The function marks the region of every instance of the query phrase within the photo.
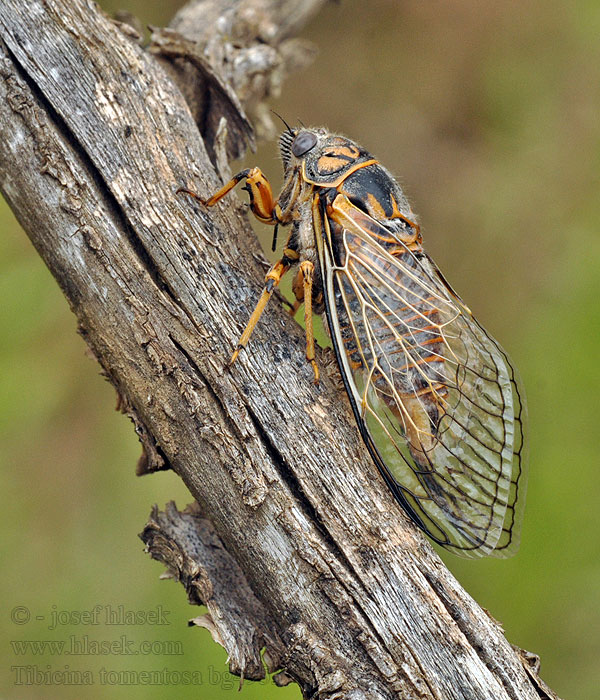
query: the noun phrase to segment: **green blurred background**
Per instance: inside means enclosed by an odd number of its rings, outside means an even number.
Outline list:
[[[509,641],[541,655],[543,677],[562,697],[577,700],[600,697],[600,497],[598,459],[599,334],[600,4],[595,1],[511,0],[504,2],[395,0],[344,0],[329,4],[304,33],[321,51],[312,68],[288,80],[282,98],[272,104],[288,120],[323,125],[351,136],[371,150],[398,176],[420,218],[428,251],[483,323],[504,345],[519,368],[528,393],[531,438],[529,493],[520,554],[508,561],[463,561],[450,555],[443,557],[467,590],[504,625]],[[129,421],[114,411],[115,395],[86,353],[64,298],[5,205],[0,210],[0,412],[3,576],[0,584],[3,603],[1,693],[5,698],[236,698],[238,679],[226,674],[226,656],[205,630],[186,628],[186,619],[195,615],[178,584],[158,580],[163,567],[147,558],[138,537],[152,503],[174,498],[181,507],[190,499],[170,472],[138,479],[133,474],[140,448]],[[61,625],[51,631],[52,612],[89,610],[97,606],[152,611],[160,604],[169,612],[166,625],[112,626]],[[157,641],[150,653],[94,655],[36,654],[18,642],[71,639]],[[102,671],[141,671],[198,672],[204,685],[111,685],[98,682]],[[19,668],[86,670],[94,673],[94,686],[17,685]],[[165,24],[179,3],[103,0],[104,9],[128,8],[148,24]],[[243,698],[299,698],[298,689],[245,682]],[[251,157],[278,185],[281,180],[275,147],[271,143]]]

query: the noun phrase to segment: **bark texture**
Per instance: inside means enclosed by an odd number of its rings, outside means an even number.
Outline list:
[[[278,303],[272,303],[250,346],[231,370],[225,364],[262,287],[263,269],[257,261],[258,245],[235,198],[209,212],[173,195],[179,186],[210,194],[228,174],[228,160],[254,141],[251,118],[263,135],[273,128],[262,100],[279,89],[285,72],[309,60],[312,49],[292,36],[320,4],[320,0],[253,0],[192,2],[177,14],[169,30],[155,30],[150,48],[142,49],[135,29],[107,18],[94,3],[83,0],[4,0],[0,6],[0,161],[2,190],[30,238],[63,289],[78,320],[80,331],[118,392],[121,409],[132,417],[145,450],[138,471],[171,468],[184,480],[197,503],[181,514],[171,504],[164,513],[154,512],[142,535],[150,550],[184,584],[192,603],[206,603],[209,613],[198,619],[229,652],[231,670],[251,680],[278,669],[277,683],[298,682],[306,698],[409,698],[519,700],[557,697],[539,681],[535,664],[508,644],[499,625],[466,594],[387,492],[358,436],[345,395],[326,373],[317,388],[305,359],[302,332]]]

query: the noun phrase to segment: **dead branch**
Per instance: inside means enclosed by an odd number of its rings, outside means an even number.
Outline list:
[[[307,698],[532,699],[555,696],[538,681],[536,670],[507,644],[499,625],[463,591],[385,489],[358,437],[345,396],[326,375],[318,388],[312,384],[299,328],[275,303],[253,337],[252,349],[229,370],[225,364],[259,292],[263,273],[252,255],[259,250],[240,207],[230,204],[209,212],[173,196],[180,185],[205,193],[215,190],[231,156],[240,154],[253,136],[249,113],[264,133],[270,128],[262,100],[280,87],[284,73],[311,53],[292,36],[321,1],[251,0],[192,2],[177,15],[170,30],[155,30],[151,51],[143,51],[134,30],[111,21],[88,0],[5,0],[0,7],[1,56],[0,157],[3,193],[69,300],[81,332],[119,394],[121,408],[132,417],[145,450],[140,472],[171,467],[184,481],[198,504],[187,512],[154,513],[143,535],[151,550],[184,584],[192,602],[207,604],[210,614],[199,620],[230,653],[232,671],[250,679],[264,677],[261,648],[269,671],[282,669],[277,682],[296,680]]]

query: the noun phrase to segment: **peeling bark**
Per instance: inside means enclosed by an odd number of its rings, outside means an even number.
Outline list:
[[[285,71],[310,57],[310,49],[291,37],[321,2],[317,0],[247,0],[191,3],[176,16],[169,31],[155,30],[149,52],[141,49],[134,29],[114,22],[87,0],[5,0],[0,7],[0,160],[2,192],[69,300],[82,334],[119,395],[118,407],[132,417],[145,450],[139,472],[171,467],[184,481],[198,504],[183,513],[154,511],[142,535],[150,550],[184,585],[192,602],[208,606],[208,615],[198,619],[229,652],[231,670],[246,678],[263,678],[262,647],[268,671],[282,669],[275,682],[297,681],[306,698],[532,699],[556,696],[539,681],[534,664],[505,640],[500,626],[464,592],[385,488],[359,438],[345,396],[325,372],[320,387],[313,386],[300,329],[275,302],[256,331],[251,348],[230,370],[225,364],[262,286],[257,244],[240,207],[231,201],[208,212],[173,195],[179,186],[212,193],[228,170],[227,159],[252,142],[251,119],[263,134],[271,129],[262,100],[279,88]]]

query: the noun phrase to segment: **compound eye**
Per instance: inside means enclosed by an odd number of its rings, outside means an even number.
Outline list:
[[[299,157],[303,156],[315,146],[317,142],[317,136],[313,132],[303,131],[297,135],[292,144],[291,149],[294,156]]]

